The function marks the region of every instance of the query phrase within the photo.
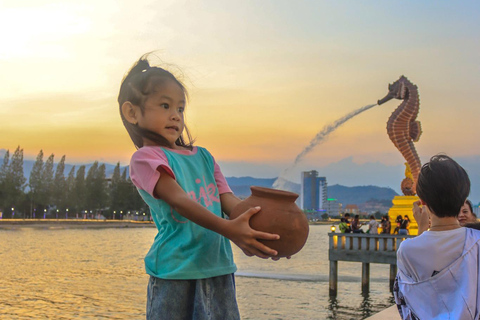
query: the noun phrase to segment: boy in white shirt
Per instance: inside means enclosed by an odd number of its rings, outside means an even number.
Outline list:
[[[470,191],[470,180],[464,169],[452,159],[445,155],[435,155],[422,168],[419,175],[416,189],[420,200],[414,203],[413,214],[419,226],[419,236],[402,242],[397,252],[397,260],[398,272],[394,290],[395,299],[402,319],[478,319],[480,303],[480,292],[479,287],[480,269],[477,261],[480,257],[480,231],[471,229],[462,228],[458,223],[457,216]]]

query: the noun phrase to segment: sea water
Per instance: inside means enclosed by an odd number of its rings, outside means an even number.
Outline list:
[[[147,276],[144,271],[143,258],[154,239],[156,228],[59,229],[22,227],[12,230],[0,230],[0,319],[145,319]],[[339,262],[338,297],[330,298],[328,294],[328,238],[329,226],[314,225],[310,227],[310,234],[304,249],[289,260],[274,261],[245,256],[237,247],[233,246],[234,254],[238,269],[236,277],[237,298],[242,319],[363,319],[393,304],[393,299],[388,287],[389,265],[371,264],[370,293],[366,296],[361,294],[361,263]]]

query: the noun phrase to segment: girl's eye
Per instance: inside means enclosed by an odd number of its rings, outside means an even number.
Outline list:
[[[183,113],[185,109],[184,107],[180,107],[179,109],[178,107],[178,111],[181,113]]]
[[[169,109],[169,105],[166,103],[162,104],[160,106],[165,109]]]

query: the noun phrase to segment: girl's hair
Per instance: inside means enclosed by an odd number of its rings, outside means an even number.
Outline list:
[[[155,92],[156,88],[164,84],[166,80],[171,80],[178,84],[184,94],[188,102],[188,93],[185,87],[173,74],[166,70],[159,67],[151,67],[147,59],[148,54],[145,54],[136,62],[123,79],[120,89],[118,99],[120,113],[123,123],[135,146],[139,148],[143,147],[143,138],[150,140],[161,146],[172,148],[172,146],[165,137],[152,131],[140,127],[127,121],[122,112],[122,105],[128,101],[134,105],[139,107],[143,115],[145,108],[145,103],[149,95]],[[184,128],[188,141],[185,141],[183,134],[179,137],[175,144],[192,150],[193,140],[186,125]]]

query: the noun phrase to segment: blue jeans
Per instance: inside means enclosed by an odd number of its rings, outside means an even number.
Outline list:
[[[235,294],[234,274],[227,275],[210,278],[194,280],[167,280],[161,279],[151,276],[148,284],[146,320],[240,320]]]
[[[408,235],[408,233],[407,229],[399,229],[399,230],[398,234],[401,235]]]

